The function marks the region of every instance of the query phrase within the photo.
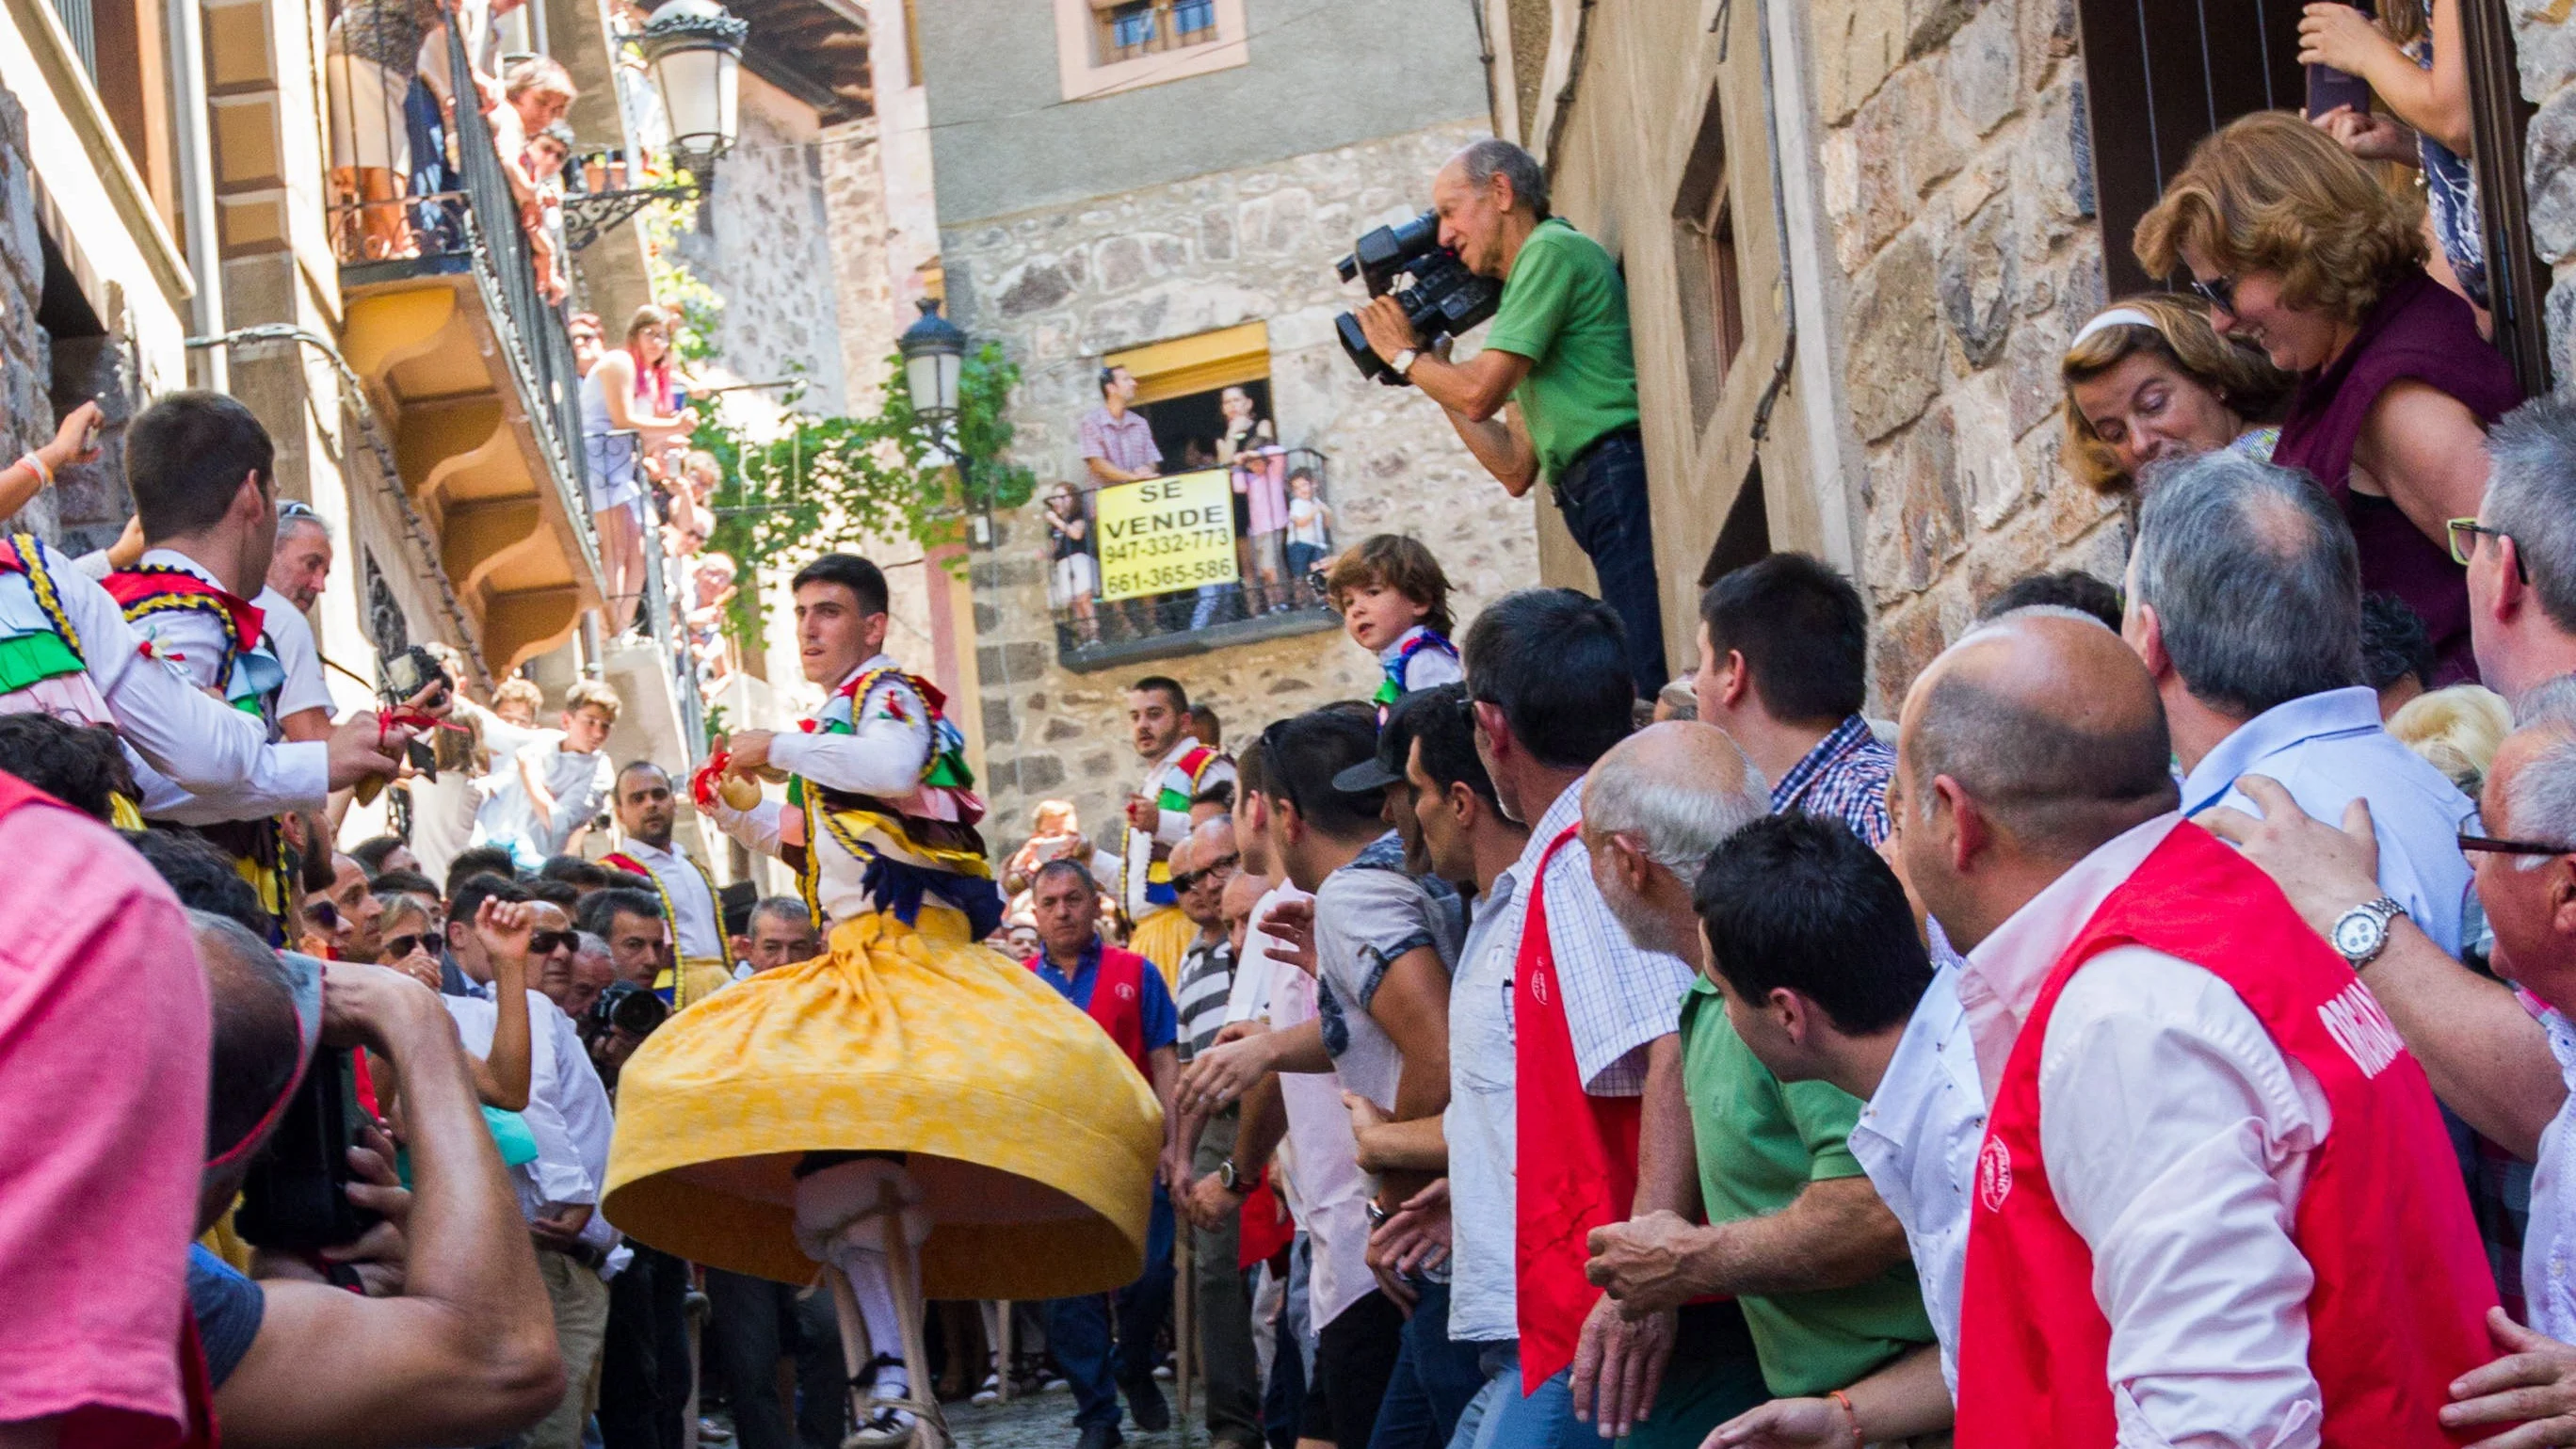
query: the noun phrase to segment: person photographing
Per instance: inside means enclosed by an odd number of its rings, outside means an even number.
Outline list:
[[[1481,352],[1461,363],[1448,360],[1445,346],[1429,351],[1394,297],[1378,296],[1357,314],[1371,349],[1439,405],[1476,459],[1516,498],[1543,478],[1550,483],[1567,528],[1594,564],[1602,595],[1625,624],[1630,667],[1639,696],[1651,697],[1667,679],[1627,297],[1615,261],[1601,245],[1550,214],[1545,173],[1535,158],[1513,143],[1489,138],[1466,147],[1439,170],[1431,186],[1440,239],[1472,272],[1504,284],[1500,304]]]

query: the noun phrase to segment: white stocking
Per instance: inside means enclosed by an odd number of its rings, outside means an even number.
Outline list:
[[[914,1255],[932,1227],[919,1184],[898,1161],[862,1157],[808,1174],[796,1183],[796,1233],[799,1245],[808,1255],[846,1275],[867,1334],[870,1354],[898,1360],[878,1370],[871,1393],[877,1399],[910,1397],[909,1368],[887,1254],[892,1250]]]
[[[867,1331],[871,1353],[901,1359],[904,1352],[889,1268],[883,1254],[870,1249],[845,1249],[838,1255],[840,1268],[849,1279]],[[908,1365],[899,1363],[878,1368],[872,1392],[877,1399],[909,1396]]]

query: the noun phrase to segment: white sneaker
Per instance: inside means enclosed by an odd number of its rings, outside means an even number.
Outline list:
[[[978,1390],[971,1395],[969,1402],[974,1405],[981,1406],[997,1403],[1000,1398],[1000,1378],[998,1372],[990,1372],[986,1376]]]

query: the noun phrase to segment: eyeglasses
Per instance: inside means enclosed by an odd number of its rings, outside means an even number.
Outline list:
[[[399,961],[409,956],[416,950],[432,954],[430,945],[438,939],[433,933],[424,932],[393,937],[384,942],[380,954],[387,961]]]
[[[2212,306],[2232,314],[2236,313],[2236,278],[2223,275],[2206,281],[2191,277],[2181,278],[2181,283],[2186,289]]]
[[[1239,866],[1240,854],[1229,854],[1212,862],[1205,868],[1174,875],[1170,881],[1176,892],[1186,893],[1202,882],[1221,874],[1230,874]]]
[[[2576,854],[2576,846],[2498,838],[2462,833],[2457,836],[2457,844],[2462,851],[2538,857]]]
[[[2473,516],[2448,519],[2446,523],[2449,552],[2455,563],[2465,568],[2471,564],[2478,537],[2485,536],[2500,540],[2509,540],[2511,536],[2502,530],[2482,524]],[[2518,548],[2515,561],[2517,576],[2522,583],[2529,584],[2528,566]]]
[[[578,947],[578,933],[571,930],[538,930],[531,933],[528,941],[531,955],[544,955],[559,951],[572,951]]]

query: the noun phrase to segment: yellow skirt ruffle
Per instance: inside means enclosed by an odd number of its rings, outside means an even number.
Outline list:
[[[937,1223],[921,1252],[925,1295],[937,1299],[1043,1299],[1109,1290],[1141,1274],[1153,1173],[1162,1140],[1161,1112],[1148,1086],[1099,1026],[1033,973],[969,939],[962,914],[925,905],[918,930],[879,912],[837,926],[824,956],[750,977],[678,1012],[637,1051],[622,1071],[603,1215],[628,1236],[691,1261],[789,1283],[811,1282],[817,1267],[793,1241],[794,1166],[810,1150],[905,1152]]]
[[[1177,907],[1161,907],[1135,923],[1130,934],[1129,949],[1153,962],[1164,976],[1167,986],[1177,990],[1179,972],[1190,945],[1200,936],[1200,928]]]

